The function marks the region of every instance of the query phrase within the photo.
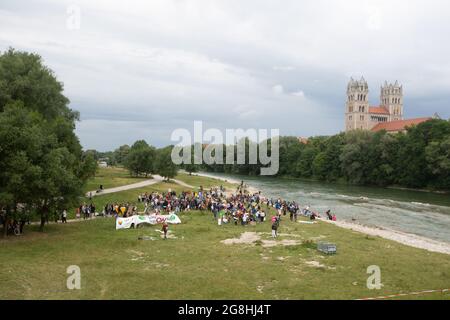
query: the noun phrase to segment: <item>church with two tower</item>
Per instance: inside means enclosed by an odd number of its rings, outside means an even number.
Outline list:
[[[421,123],[431,119],[432,118],[420,118],[404,120],[403,87],[397,81],[393,84],[386,83],[381,87],[380,96],[380,104],[377,106],[371,106],[369,102],[369,87],[367,82],[363,77],[359,81],[352,78],[349,83],[347,89],[347,97],[345,119],[345,131],[358,130],[367,130],[376,131],[385,130],[392,133],[404,131],[407,127]]]

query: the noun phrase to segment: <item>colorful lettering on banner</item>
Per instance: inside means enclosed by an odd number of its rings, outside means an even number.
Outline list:
[[[182,222],[176,214],[171,214],[169,215],[164,215],[160,216],[155,215],[147,216],[134,216],[126,218],[122,218],[120,217],[116,219],[116,230],[123,229],[128,229],[132,227],[135,227],[140,224],[145,223],[154,225],[157,224],[161,224],[165,222],[172,224],[179,224]]]

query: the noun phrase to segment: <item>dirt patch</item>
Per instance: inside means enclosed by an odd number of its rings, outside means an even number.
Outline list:
[[[227,245],[240,244],[245,244],[254,245],[255,242],[261,240],[261,237],[255,232],[246,232],[242,234],[241,234],[240,238],[228,239],[222,241],[220,242]]]
[[[156,269],[163,268],[167,268],[171,266],[168,264],[157,262],[149,262],[147,266],[143,269],[146,271],[152,271]]]
[[[272,240],[262,240],[262,246],[266,248],[274,247],[277,246],[281,245],[282,246],[295,246],[301,244],[301,241],[293,240],[289,240],[285,239],[280,241]]]
[[[139,251],[134,250],[130,250],[128,251],[136,256],[140,257],[144,256],[144,253]]]
[[[301,235],[285,233],[278,233],[278,236],[281,237],[289,237],[298,238],[302,238],[302,236]],[[270,233],[264,232],[262,233],[258,233],[261,235],[266,235],[271,236],[272,234]]]
[[[263,246],[261,247],[269,248],[277,246],[293,246],[301,244],[301,241],[285,239],[281,240],[261,240],[261,235],[266,235],[269,233],[244,232],[239,238],[227,239],[220,242],[227,245],[240,244],[254,245],[258,242]],[[300,237],[297,235],[291,235],[285,234],[284,236]]]
[[[169,230],[167,234],[167,238],[170,239],[177,239],[177,237]],[[163,238],[164,238],[164,232],[160,230],[154,230],[159,233],[160,233],[160,237]]]
[[[326,266],[321,264],[320,262],[316,261],[306,261],[305,264],[311,267],[318,268],[325,268]]]

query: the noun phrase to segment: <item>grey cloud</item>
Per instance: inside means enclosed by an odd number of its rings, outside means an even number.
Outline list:
[[[405,86],[405,110],[408,117],[428,115],[438,112],[445,118],[450,118],[448,89],[450,85],[450,45],[445,39],[450,30],[450,4],[445,0],[423,1],[353,0],[283,1],[283,5],[274,0],[220,1],[153,0],[149,1],[77,1],[82,13],[80,30],[68,30],[65,25],[67,17],[66,9],[73,1],[6,1],[0,5],[0,51],[10,46],[40,53],[64,84],[73,109],[80,110],[82,122],[76,127],[82,143],[87,148],[112,149],[121,144],[148,137],[150,142],[160,146],[170,143],[170,131],[180,127],[191,128],[194,120],[203,120],[206,127],[229,128],[279,128],[282,134],[309,136],[336,133],[343,129],[343,113],[346,85],[350,76],[364,76],[369,82],[371,103],[378,104],[379,86],[385,81],[399,80]]]

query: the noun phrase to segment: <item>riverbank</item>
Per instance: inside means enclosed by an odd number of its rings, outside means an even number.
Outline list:
[[[450,245],[446,243],[436,241],[432,239],[426,238],[411,234],[405,233],[399,231],[386,229],[382,228],[378,228],[370,227],[354,223],[343,221],[331,221],[323,220],[336,226],[361,233],[371,236],[377,236],[386,239],[394,241],[405,245],[417,248],[426,250],[432,252],[442,253],[450,255]]]
[[[383,227],[371,227],[356,223],[342,220],[334,222],[323,220],[331,223],[338,227],[346,229],[365,234],[369,236],[375,236],[394,241],[412,247],[426,250],[430,252],[436,252],[450,255],[450,244],[424,237]],[[241,182],[231,178],[226,178],[213,175],[206,173],[196,173],[196,175],[206,177],[212,178],[233,183],[239,183]],[[260,192],[255,187],[249,186],[249,191],[253,193]]]
[[[205,173],[196,173],[191,175],[202,177],[214,179],[226,182],[232,184],[236,185],[240,185],[241,183],[242,182],[235,179],[230,178],[224,178],[213,175],[212,175]],[[247,184],[247,190],[251,193],[257,193],[261,191],[252,186]]]

